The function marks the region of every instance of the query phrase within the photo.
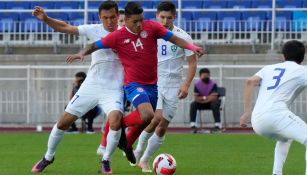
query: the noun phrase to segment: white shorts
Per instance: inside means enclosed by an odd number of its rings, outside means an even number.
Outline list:
[[[123,107],[124,109],[123,100],[123,89],[106,89],[106,87],[94,82],[85,80],[82,84],[80,88],[68,104],[65,110],[65,111],[78,117],[81,117],[90,110],[96,106],[99,105],[104,112],[105,112],[107,116],[112,111],[117,110],[123,113]]]
[[[175,87],[169,88],[162,88],[158,87],[158,96],[157,109],[161,109],[163,113],[163,117],[168,121],[170,122],[173,118],[175,114],[177,108],[178,102],[178,96],[179,88],[173,88]]]
[[[252,119],[252,125],[255,132],[259,135],[266,137],[270,139],[274,139],[279,141],[283,141],[294,140],[302,144],[305,144],[307,140],[307,125],[302,119],[291,112],[292,111],[286,110],[281,110],[283,111],[269,112],[268,112],[260,116],[253,116]]]

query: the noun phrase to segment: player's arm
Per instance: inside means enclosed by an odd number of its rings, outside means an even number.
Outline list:
[[[106,47],[103,43],[102,39],[90,44],[85,48],[82,50],[77,54],[67,56],[66,61],[67,63],[71,63],[75,60],[78,60],[83,61],[85,57],[86,56],[92,53],[97,50],[102,49],[106,49],[109,47]]]
[[[73,98],[74,94],[73,95],[73,90],[71,90],[69,94],[69,100]]]
[[[185,40],[181,38],[176,36],[177,35],[172,34],[168,39],[168,41],[169,41],[178,46],[182,48],[187,49],[192,51],[199,56],[203,55],[204,53],[203,49],[202,48],[197,46],[192,43],[190,43]]]
[[[180,87],[179,91],[178,98],[181,99],[185,98],[188,94],[188,90],[192,81],[193,81],[197,67],[197,59],[195,54],[192,55],[187,57],[188,65],[188,69],[185,81],[181,87]]]
[[[49,17],[47,15],[41,7],[37,6],[33,9],[32,15],[37,17],[40,21],[42,21],[52,28],[56,31],[60,32],[65,33],[76,35],[79,35],[79,32],[77,27],[66,23],[66,22]]]
[[[240,118],[240,124],[242,127],[246,127],[247,126],[246,121],[251,116],[252,112],[252,103],[253,93],[254,87],[259,85],[261,80],[261,78],[259,76],[255,75],[249,78],[245,81],[244,94],[244,112],[242,116]]]

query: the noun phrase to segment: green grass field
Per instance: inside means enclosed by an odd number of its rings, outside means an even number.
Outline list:
[[[164,152],[172,154],[175,158],[177,162],[177,170],[175,174],[180,175],[266,175],[271,174],[273,159],[274,142],[255,135],[247,134],[210,134],[198,134],[194,135],[190,134],[168,134],[164,144],[156,155]],[[100,141],[100,134],[91,135],[81,134],[76,135],[66,135],[58,148],[55,162],[45,170],[43,174],[58,175],[80,175],[99,174],[99,156],[96,155],[96,149]],[[0,175],[25,175],[30,174],[31,167],[44,155],[46,148],[48,134],[28,133],[25,134],[19,133],[0,134]],[[284,174],[297,175],[304,174],[305,168],[305,147],[296,143],[292,145],[285,167]],[[130,166],[121,153],[117,150],[112,159],[113,174],[133,175],[142,174],[139,169]]]

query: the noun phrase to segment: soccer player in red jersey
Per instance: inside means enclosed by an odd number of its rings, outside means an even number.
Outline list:
[[[192,44],[174,35],[164,27],[158,23],[150,21],[144,20],[142,7],[138,3],[132,2],[128,2],[125,8],[125,27],[122,28],[109,34],[100,40],[93,43],[77,54],[68,56],[66,61],[70,63],[75,60],[83,60],[85,56],[99,49],[103,49],[112,48],[117,54],[124,68],[124,88],[127,98],[134,106],[137,110],[125,117],[126,125],[134,125],[145,128],[151,121],[154,116],[154,111],[156,107],[157,99],[157,50],[157,39],[162,38],[182,48],[188,49],[199,55],[203,54],[203,49]],[[133,154],[132,149],[128,151]]]

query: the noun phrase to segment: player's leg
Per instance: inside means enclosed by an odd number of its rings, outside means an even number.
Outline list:
[[[161,89],[158,90],[158,95],[157,108],[155,112],[154,118],[152,119],[150,124],[143,130],[139,137],[137,145],[135,150],[134,151],[137,163],[138,163],[142,155],[149,138],[151,137],[155,129],[159,123],[162,117],[163,98],[161,91]]]
[[[32,169],[32,172],[36,173],[41,172],[51,163],[53,162],[56,148],[61,141],[64,135],[64,131],[68,129],[71,125],[77,118],[81,118],[84,114],[95,106],[97,105],[98,101],[96,97],[96,94],[90,92],[95,92],[95,89],[94,89],[85,82],[81,85],[81,86],[79,90],[75,95],[70,101],[67,106],[64,113],[62,115],[58,121],[53,127],[48,139],[48,148],[46,153],[43,159],[36,164]]]
[[[286,110],[277,110],[266,114],[261,117],[252,117],[252,123],[253,127],[257,134],[259,134],[268,138],[275,139],[280,141],[276,146],[275,150],[275,154],[273,174],[277,174],[278,175],[282,174],[283,164],[286,159],[288,150],[292,142],[287,140],[293,140],[305,145],[307,148],[307,124],[299,117],[294,114],[290,111]]]
[[[131,83],[125,87],[125,93],[127,97],[127,98],[133,105],[137,110],[139,114],[139,116],[135,113],[133,112],[128,115],[124,117],[124,120],[129,120],[134,118],[137,117],[141,119],[141,124],[135,125],[140,129],[144,129],[150,122],[154,116],[154,111],[156,107],[158,94],[156,85],[140,85],[136,83]],[[135,132],[127,137],[128,143],[130,143],[131,147],[126,147],[125,151],[127,159],[133,164],[135,164],[136,160],[133,152],[132,145],[140,134],[141,133],[140,130],[136,130],[139,131],[139,132]]]
[[[104,153],[105,155],[105,151],[107,143],[107,136],[109,131],[109,127],[110,127],[108,119],[107,119],[104,127],[104,131],[102,135],[101,142],[101,143],[97,149],[97,154],[101,156],[103,156]]]
[[[283,173],[282,174],[283,167],[287,157],[292,141],[293,140],[289,140],[287,141],[277,141],[275,148],[274,156],[273,173],[275,175],[282,175]]]
[[[148,96],[151,95],[147,93],[149,93],[145,87],[136,83],[132,83],[126,86],[125,87],[125,91],[127,98],[133,105],[137,110],[139,114],[139,116],[137,115],[133,112],[125,117],[126,120],[129,120],[131,118],[140,117],[141,121],[142,119],[142,124],[143,124],[147,126],[150,122],[151,120],[154,116],[154,109],[151,103],[151,98]]]
[[[54,159],[55,152],[58,145],[61,141],[64,135],[65,130],[67,130],[70,126],[77,118],[77,117],[69,113],[65,112],[64,112],[61,117],[58,121],[53,127],[48,139],[47,150],[47,151],[44,156],[43,159],[38,162],[33,166],[32,171],[34,173],[38,173],[43,171],[49,164],[53,163]]]
[[[283,137],[291,139],[296,141],[300,143],[305,145],[306,149],[305,157],[306,161],[306,167],[305,174],[307,175],[307,125],[302,119],[291,112],[290,111],[286,114],[288,115],[283,116],[283,120],[281,120],[278,124],[279,127],[276,129],[281,129],[278,134],[283,136]]]
[[[177,96],[178,92],[178,89],[174,88],[166,88],[160,91],[164,92],[163,93],[163,112],[157,113],[157,115],[160,120],[158,125],[155,129],[155,131],[153,135],[149,138],[147,147],[143,155],[140,160],[139,165],[142,169],[143,172],[151,172],[151,169],[149,165],[149,160],[153,155],[160,147],[163,143],[165,134],[170,122],[175,114],[177,108],[178,100]]]
[[[102,163],[101,172],[104,173],[112,173],[112,171],[110,165],[110,159],[112,155],[118,144],[121,134],[121,119],[123,115],[123,93],[121,89],[117,90],[110,90],[104,89],[99,102],[104,112],[105,111],[108,117],[109,127],[109,131],[107,135],[107,143],[105,153],[102,158]]]
[[[138,163],[142,155],[149,138],[152,136],[162,117],[162,111],[161,109],[157,109],[155,112],[155,115],[150,124],[143,130],[138,139],[138,141],[135,151],[134,149],[134,153],[136,158],[137,163]]]

